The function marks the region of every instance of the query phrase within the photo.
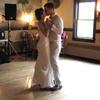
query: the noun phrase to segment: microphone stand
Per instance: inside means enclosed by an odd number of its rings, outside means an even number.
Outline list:
[[[12,44],[10,40],[10,31],[11,33],[10,26],[10,21],[8,19],[8,56],[10,56],[10,46],[12,48],[16,55],[18,54],[16,50]]]

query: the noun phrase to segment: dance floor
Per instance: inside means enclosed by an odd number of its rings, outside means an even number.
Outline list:
[[[34,91],[31,89],[30,88],[31,84],[31,80],[34,73],[34,66],[36,61],[35,60],[18,57],[15,61],[15,59],[8,63],[0,64],[0,100],[100,100],[100,65],[95,63],[87,62],[79,60],[71,59],[66,57],[64,58],[61,57],[59,62],[59,66],[61,77],[61,79],[63,87],[61,90],[57,91]]]

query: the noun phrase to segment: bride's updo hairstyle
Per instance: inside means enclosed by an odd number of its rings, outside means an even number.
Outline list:
[[[35,15],[37,20],[40,20],[42,18],[43,12],[44,11],[43,8],[39,8],[35,10]]]

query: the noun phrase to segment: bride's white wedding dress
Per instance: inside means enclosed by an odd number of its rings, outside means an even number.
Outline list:
[[[53,74],[50,63],[49,56],[49,44],[48,37],[46,37],[39,29],[39,34],[40,38],[37,45],[38,53],[37,61],[36,62],[35,66],[35,70],[33,78],[33,82],[35,82],[35,84],[40,84],[42,88],[43,86],[43,88],[46,87],[53,87],[54,85],[54,81],[53,83],[54,77],[53,79]]]

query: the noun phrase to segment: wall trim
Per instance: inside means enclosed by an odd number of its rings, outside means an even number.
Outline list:
[[[72,33],[73,29],[74,28],[64,28],[64,31],[71,31]],[[96,29],[95,32],[96,33],[100,33],[100,29]]]

